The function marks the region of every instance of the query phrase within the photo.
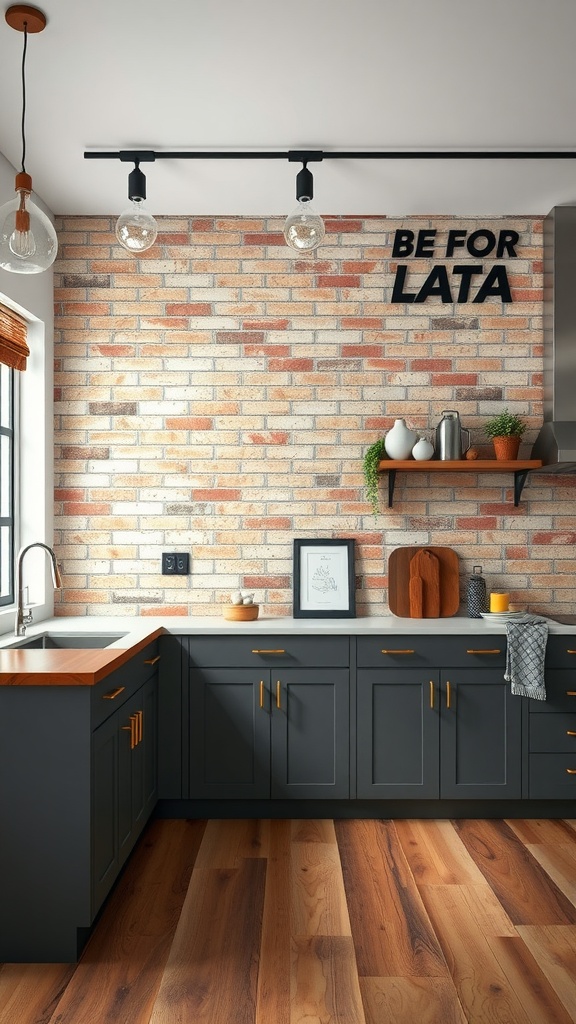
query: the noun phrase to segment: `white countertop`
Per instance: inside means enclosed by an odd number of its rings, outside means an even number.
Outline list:
[[[258,635],[273,634],[316,635],[320,634],[355,635],[393,634],[404,635],[479,635],[502,634],[506,632],[505,624],[496,624],[490,621],[459,616],[435,619],[416,619],[391,616],[335,619],[304,619],[263,617],[249,622],[230,622],[220,617],[164,616],[129,617],[119,616],[89,616],[85,617],[56,617],[32,624],[27,628],[26,637],[47,633],[121,634],[120,638],[110,645],[111,649],[126,649],[159,628],[173,635]],[[550,634],[576,634],[576,626],[559,624],[548,618]],[[0,635],[0,649],[15,643],[17,639],[12,632]]]

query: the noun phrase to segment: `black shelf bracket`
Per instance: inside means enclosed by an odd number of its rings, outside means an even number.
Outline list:
[[[391,508],[393,507],[393,500],[395,484],[396,476],[396,470],[390,469],[388,472],[388,507]]]
[[[530,471],[526,469],[514,471],[514,506],[518,507],[520,499],[528,474]]]

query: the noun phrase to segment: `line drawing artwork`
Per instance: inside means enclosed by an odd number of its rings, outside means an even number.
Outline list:
[[[311,580],[311,588],[321,593],[327,593],[331,591],[338,591],[338,586],[336,580],[327,566],[320,566],[315,571]]]

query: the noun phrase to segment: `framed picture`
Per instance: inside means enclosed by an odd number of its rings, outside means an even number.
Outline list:
[[[355,617],[354,539],[296,539],[294,543],[293,574],[293,617],[298,618],[338,618]]]

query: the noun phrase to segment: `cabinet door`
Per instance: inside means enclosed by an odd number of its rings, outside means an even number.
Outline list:
[[[153,676],[118,713],[120,728],[119,749],[119,860],[122,865],[142,831],[156,802],[157,788],[157,679]]]
[[[313,668],[309,669],[283,669],[271,674],[272,718],[272,769],[271,792],[273,798],[347,798],[349,794],[349,671],[344,669]]]
[[[119,737],[117,715],[113,715],[93,733],[92,740],[92,892],[93,914],[98,910],[113,884],[119,870],[118,853],[118,827],[117,814]]]
[[[357,690],[358,760],[357,769],[357,794],[359,798],[437,798],[439,794],[439,694],[437,670],[405,669],[361,669],[358,673]]]
[[[245,668],[241,669],[193,669],[190,674],[190,797],[195,798],[267,798],[270,794],[270,709],[269,672]]]
[[[98,909],[135,844],[156,802],[156,681],[153,677],[136,694],[94,731],[92,742],[92,815],[93,849],[92,889],[94,912]]]
[[[512,799],[521,797],[521,698],[512,695],[509,682],[504,681],[501,669],[454,669],[442,672],[441,767],[441,798],[501,798]]]

